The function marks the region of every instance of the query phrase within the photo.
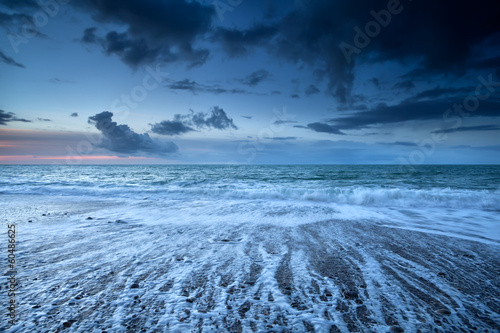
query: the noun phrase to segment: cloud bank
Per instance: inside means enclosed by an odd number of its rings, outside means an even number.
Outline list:
[[[16,115],[15,114],[11,112],[7,112],[3,110],[0,110],[0,125],[7,125],[8,122],[14,122],[12,121],[21,122],[32,122],[29,120],[25,119],[16,117]]]
[[[141,65],[157,62],[172,62],[183,61],[192,66],[203,64],[207,59],[209,52],[206,48],[197,48],[194,43],[199,39],[210,29],[212,17],[216,14],[213,6],[205,5],[195,1],[173,0],[166,1],[148,0],[125,0],[121,1],[107,0],[84,0],[72,3],[75,7],[90,12],[94,20],[98,22],[126,26],[126,31],[111,31],[104,35],[96,35],[97,28],[93,27],[86,29],[81,40],[85,43],[91,43],[99,45],[106,54],[118,56],[124,63],[134,68]]]
[[[238,129],[238,127],[234,124],[233,119],[228,117],[224,110],[218,106],[214,106],[209,114],[203,112],[193,113],[186,115],[175,114],[173,120],[166,120],[152,125],[151,131],[156,134],[168,136],[184,134],[196,130],[193,128],[200,129],[206,128],[209,129],[213,128],[219,130]]]
[[[134,154],[161,155],[174,153],[178,151],[178,147],[172,142],[161,142],[153,140],[147,133],[141,134],[136,133],[127,125],[119,125],[115,122],[112,121],[113,113],[108,111],[104,111],[88,118],[88,123],[93,125],[102,133],[103,137],[98,147],[106,149],[110,151],[125,154]]]

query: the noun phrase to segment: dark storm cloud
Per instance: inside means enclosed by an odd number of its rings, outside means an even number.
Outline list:
[[[89,43],[98,43],[99,38],[97,37],[95,33],[97,29],[96,27],[92,27],[84,30],[84,33],[82,38],[81,39],[82,42]]]
[[[375,87],[380,88],[380,80],[377,78],[373,78],[369,80]]]
[[[12,58],[6,55],[1,51],[0,52],[0,62],[6,63],[6,64],[22,68],[26,68],[25,67],[24,65],[17,62]]]
[[[414,88],[415,88],[415,83],[410,80],[404,80],[406,81],[401,81],[394,84],[393,89],[399,89],[408,91]]]
[[[260,83],[260,82],[270,78],[271,74],[266,70],[263,69],[256,71],[246,76],[244,79],[240,80],[243,84],[253,87]]]
[[[192,80],[186,79],[178,81],[176,81],[171,83],[167,85],[168,88],[174,90],[188,90],[192,92],[195,92],[199,90],[203,89],[198,83]]]
[[[157,134],[170,136],[183,134],[195,130],[194,127],[198,129],[209,128],[207,129],[213,128],[221,130],[234,129],[238,129],[238,127],[234,124],[233,119],[229,118],[223,109],[217,106],[214,106],[209,114],[208,113],[200,112],[196,113],[192,112],[186,115],[175,114],[173,120],[167,120],[152,125],[151,131]]]
[[[245,94],[250,93],[242,89],[234,88],[229,89],[221,87],[217,85],[207,85],[198,83],[195,81],[187,79],[177,81],[171,81],[167,84],[167,88],[174,90],[183,90],[192,92],[194,94],[201,92],[206,92],[216,94],[221,94],[225,93],[232,94]]]
[[[105,37],[97,37],[95,28],[86,29],[82,38],[83,42],[100,44],[107,54],[116,54],[128,65],[134,68],[141,65],[158,61],[166,62],[185,61],[191,66],[203,64],[206,60],[210,51],[206,49],[197,49],[194,45],[197,39],[201,38],[211,27],[211,20],[215,13],[213,6],[203,5],[196,1],[174,0],[167,1],[145,0],[126,0],[122,1],[106,0],[86,0],[72,3],[75,7],[89,11],[97,22],[123,25],[127,27],[127,32],[110,31]]]
[[[273,122],[273,124],[278,125],[280,125],[290,123],[297,123],[297,121],[287,120],[277,120]]]
[[[338,112],[339,111],[362,111],[367,110],[369,109],[367,105],[363,104],[350,104],[348,105],[342,104],[337,107]]]
[[[32,122],[29,120],[21,118],[17,118],[14,113],[10,112],[7,112],[3,110],[0,110],[0,125],[7,125],[8,122],[16,121],[19,122]]]
[[[178,135],[186,133],[195,130],[187,125],[189,119],[178,114],[174,116],[174,120],[166,120],[159,123],[153,124],[151,130],[154,133],[167,136]]]
[[[470,126],[454,128],[442,129],[433,131],[432,133],[451,133],[459,132],[480,131],[493,131],[500,130],[500,126],[496,125],[480,125],[478,126]]]
[[[494,57],[480,60],[474,63],[473,64],[474,67],[480,69],[500,68],[500,56],[496,56],[498,57]]]
[[[119,125],[115,122],[112,121],[113,113],[108,111],[104,111],[89,118],[88,123],[93,125],[103,134],[103,138],[99,145],[99,147],[115,152],[124,154],[143,153],[154,155],[159,155],[178,152],[178,147],[172,142],[158,142],[153,140],[147,133],[143,134],[136,133],[127,125]]]
[[[297,2],[296,8],[286,15],[275,26],[265,23],[257,24],[246,30],[219,28],[215,34],[216,40],[220,41],[228,54],[235,56],[244,55],[257,46],[263,46],[274,55],[288,60],[293,63],[304,63],[328,80],[328,91],[342,102],[350,102],[354,76],[354,69],[356,64],[393,61],[411,63],[418,69],[412,73],[431,78],[435,73],[446,73],[462,75],[471,61],[474,48],[500,30],[500,1],[479,0],[473,4],[465,1],[456,2],[448,1],[433,2],[429,1],[412,1],[362,0],[358,1],[342,0],[337,1],[325,0]],[[365,38],[365,45],[356,44],[356,27],[364,33],[366,24],[370,22],[377,22],[374,15],[380,19],[384,9],[387,13],[388,3],[398,4],[385,27],[379,25],[381,31],[375,36]],[[359,52],[353,53],[348,60],[340,46],[343,42],[357,48]],[[483,66],[493,69],[497,59],[489,63],[484,61]],[[411,88],[408,83],[402,87]],[[420,59],[417,64],[414,59]]]
[[[287,136],[289,137],[265,137],[264,139],[274,140],[276,141],[280,141],[295,140],[299,138],[295,137]]]
[[[39,8],[39,7],[38,3],[34,0],[3,0],[0,4],[10,9],[18,9],[35,8]]]
[[[228,28],[220,27],[215,30],[213,40],[221,43],[224,51],[231,56],[236,57],[245,55],[249,53],[256,47],[265,45],[269,40],[275,36],[278,31],[277,25],[258,24],[244,31],[233,28]]]
[[[14,13],[10,14],[0,11],[0,25],[3,26],[7,27],[12,24],[16,23],[23,23],[28,22],[32,23],[32,17],[29,16],[24,14],[18,13]]]
[[[110,31],[102,42],[105,52],[109,55],[115,54],[119,56],[123,62],[132,67],[133,67],[154,62],[158,57],[161,51],[160,48],[150,48],[144,39],[140,38],[133,39],[128,37],[127,33],[118,33],[115,31]]]
[[[417,146],[417,144],[412,142],[401,141],[397,141],[395,142],[377,142],[377,144],[384,145],[395,146],[393,145],[400,146]]]
[[[193,114],[192,118],[192,122],[199,128],[206,127],[211,128],[215,128],[221,130],[230,129],[230,128],[234,129],[238,129],[231,118],[229,118],[223,109],[217,106],[214,106],[211,111],[210,115],[205,113],[200,112]]]
[[[75,83],[74,81],[62,79],[57,78],[53,78],[48,81],[51,83],[59,84],[66,83]]]
[[[73,117],[78,117],[79,116],[78,113],[74,112],[75,113],[71,113],[70,116]]]
[[[316,132],[334,134],[341,135],[346,135],[337,128],[331,125],[325,123],[315,122],[316,123],[311,123],[306,126],[302,127],[303,128],[307,128],[312,130]],[[293,126],[296,127],[300,127],[298,126]]]
[[[151,48],[144,38],[129,38],[128,33],[119,33],[115,31],[112,31],[106,34],[106,36],[102,38],[95,35],[95,28],[90,28],[85,30],[84,35],[81,40],[86,43],[93,43],[100,44],[107,55],[117,55],[124,63],[133,68],[135,68],[141,65],[151,64],[155,61],[162,55],[164,61],[168,59],[162,53],[162,47]]]
[[[307,89],[306,88],[305,94],[308,96],[319,93],[320,91],[316,86],[311,84]]]
[[[411,97],[406,101],[417,101],[427,99],[433,100],[438,98],[452,96],[461,95],[465,96],[472,91],[474,91],[474,87],[464,88],[442,88],[438,86],[432,89],[425,90]]]
[[[405,102],[393,106],[389,106],[383,103],[372,109],[365,111],[357,112],[349,116],[335,118],[328,121],[341,130],[366,128],[378,124],[389,124],[415,120],[430,120],[434,119],[442,121],[445,120],[449,121],[454,118],[462,116],[460,112],[472,116],[496,117],[500,116],[500,101],[490,100],[482,101],[476,111],[470,113],[465,110],[459,100],[449,100],[442,99],[433,101]],[[454,105],[459,106],[456,112]]]

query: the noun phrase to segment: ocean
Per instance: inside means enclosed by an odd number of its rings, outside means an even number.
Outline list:
[[[18,323],[8,327],[11,332],[54,331],[62,328],[80,332],[127,331],[187,332],[192,331],[215,332],[287,331],[348,332],[426,331],[455,332],[479,329],[494,331],[500,327],[500,267],[499,262],[500,230],[500,166],[482,165],[427,165],[410,168],[394,165],[128,165],[71,166],[59,165],[17,166],[0,166],[1,219],[4,225],[16,225],[16,262],[18,273],[17,313]],[[7,298],[2,298],[2,308],[8,308]]]

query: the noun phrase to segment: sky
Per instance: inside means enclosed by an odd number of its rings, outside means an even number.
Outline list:
[[[0,164],[192,164],[398,164],[412,166],[423,164],[500,164],[500,1],[317,0],[0,0]]]

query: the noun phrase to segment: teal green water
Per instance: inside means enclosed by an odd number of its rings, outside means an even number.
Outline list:
[[[500,209],[500,166],[454,166],[442,165],[420,166],[413,171],[397,166],[366,165],[326,166],[293,166],[203,165],[172,165],[170,166],[0,166],[0,192],[6,194],[62,195],[104,197],[115,196],[132,198],[147,195],[178,197],[201,196],[215,197],[222,196],[227,199],[233,197],[299,199],[314,200],[339,203],[376,204],[385,206],[418,205],[461,207],[481,207],[495,209]]]

